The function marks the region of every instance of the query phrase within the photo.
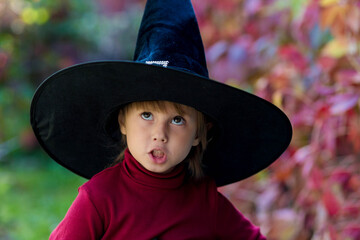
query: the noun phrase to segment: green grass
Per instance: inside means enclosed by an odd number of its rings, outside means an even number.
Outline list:
[[[77,194],[77,188],[86,181],[58,165],[54,162],[47,159],[47,161],[38,161],[18,162],[15,164],[6,164],[0,165],[0,239],[13,240],[29,240],[48,239],[49,235],[61,220]]]

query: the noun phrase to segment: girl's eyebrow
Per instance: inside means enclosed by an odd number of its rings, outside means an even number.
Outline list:
[[[154,107],[139,107],[137,110],[140,112],[156,112],[173,114],[177,116],[181,116],[190,115],[188,110],[182,109],[182,111],[178,111],[175,109],[174,108],[173,113],[171,109],[157,109]]]

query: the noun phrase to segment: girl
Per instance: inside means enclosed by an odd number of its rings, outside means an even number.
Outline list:
[[[292,131],[288,119],[278,108],[262,99],[237,89],[212,81],[208,77],[203,47],[194,12],[190,0],[148,0],[138,36],[134,61],[107,61],[87,63],[68,68],[52,75],[38,88],[33,100],[31,110],[31,122],[39,143],[54,160],[75,173],[91,179],[79,188],[79,193],[65,217],[51,235],[50,239],[247,239],[265,239],[258,228],[253,225],[222,195],[217,191],[217,187],[244,179],[260,171],[276,160],[289,144]],[[114,145],[121,146],[114,150]]]

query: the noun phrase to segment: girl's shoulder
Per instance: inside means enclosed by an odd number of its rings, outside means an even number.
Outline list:
[[[117,164],[117,165],[107,168],[96,174],[79,188],[79,190],[84,190],[91,194],[106,194],[107,192],[111,192],[117,185],[117,183],[121,182],[122,174],[122,166],[121,164]]]
[[[202,180],[196,181],[191,181],[187,184],[185,185],[187,186],[195,193],[198,195],[206,195],[206,198],[212,199],[216,199],[218,194],[218,189],[216,183],[214,179],[208,176],[206,176],[201,179]]]

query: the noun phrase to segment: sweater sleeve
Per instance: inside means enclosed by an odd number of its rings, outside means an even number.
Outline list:
[[[100,239],[102,235],[103,231],[103,226],[101,218],[96,209],[87,191],[82,187],[80,187],[78,195],[72,204],[64,218],[56,228],[51,234],[49,240],[85,240]]]
[[[260,229],[254,225],[246,218],[233,206],[231,202],[220,193],[218,193],[218,207],[217,212],[216,227],[217,235],[219,239],[229,239],[227,240],[235,239],[258,240],[265,240],[266,238],[260,233]]]

